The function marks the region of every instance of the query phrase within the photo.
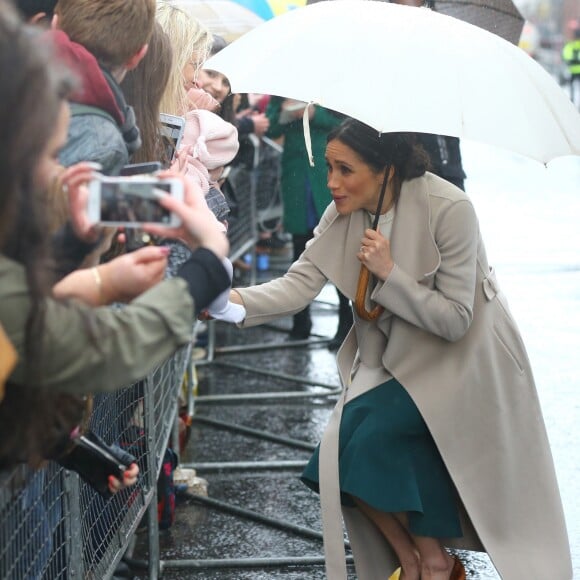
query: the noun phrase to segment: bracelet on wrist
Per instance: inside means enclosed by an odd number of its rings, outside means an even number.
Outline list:
[[[100,306],[105,304],[105,299],[103,287],[103,283],[102,278],[98,269],[98,267],[92,267],[91,270],[97,287],[98,297],[98,301],[97,305]]]

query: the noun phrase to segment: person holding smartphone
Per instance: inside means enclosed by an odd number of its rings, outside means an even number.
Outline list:
[[[71,74],[53,62],[47,42],[31,34],[5,0],[0,0],[0,53],[11,57],[0,61],[0,76],[13,75],[13,82],[0,85],[0,176],[0,322],[19,359],[6,384],[6,397],[0,405],[0,461],[6,457],[35,458],[45,451],[48,436],[60,437],[62,433],[54,434],[54,424],[70,425],[67,410],[57,404],[56,393],[80,394],[115,390],[142,378],[190,340],[196,315],[229,286],[230,280],[221,262],[228,252],[228,241],[203,200],[203,193],[184,180],[184,202],[164,197],[160,204],[182,218],[179,228],[151,228],[155,233],[182,238],[192,250],[192,256],[180,267],[175,278],[158,282],[157,271],[164,269],[166,254],[162,248],[145,248],[151,255],[132,256],[116,278],[101,266],[74,275],[84,275],[84,284],[63,282],[53,290],[47,268],[50,244],[47,245],[43,196],[57,168],[58,153],[66,141],[69,117],[67,98],[75,84]],[[86,214],[87,183],[93,176],[94,168],[88,163],[71,168],[66,180],[70,201],[71,227],[81,239],[97,235]],[[101,306],[110,300],[117,300],[120,291],[130,303],[122,310]],[[43,108],[37,107],[36,95],[43,93]],[[33,132],[36,139],[25,138]]]

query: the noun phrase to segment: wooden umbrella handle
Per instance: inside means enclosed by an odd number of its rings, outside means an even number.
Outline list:
[[[385,309],[377,304],[370,312],[366,310],[366,298],[368,286],[371,274],[367,267],[361,264],[361,266],[355,298],[355,309],[358,315],[363,319],[369,321],[376,320]],[[391,166],[387,165],[385,168],[384,177],[379,195],[378,204],[373,220],[372,229],[378,232],[379,228],[379,220],[389,178]]]
[[[370,272],[366,266],[362,265],[361,266],[355,299],[355,309],[359,317],[363,318],[364,320],[371,321],[376,320],[384,310],[383,306],[376,305],[370,312],[366,310],[366,298],[368,286],[370,278]]]

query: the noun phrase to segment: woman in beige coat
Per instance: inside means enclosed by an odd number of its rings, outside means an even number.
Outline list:
[[[333,198],[304,253],[283,277],[262,285],[233,291],[232,298],[246,308],[245,326],[257,325],[299,311],[319,293],[328,280],[354,301],[361,263],[369,269],[376,281],[367,298],[367,306],[378,305],[383,311],[374,322],[355,314],[355,323],[337,356],[344,391],[324,433],[319,452],[303,474],[303,480],[321,493],[327,575],[330,580],[347,579],[340,510],[346,522],[359,580],[385,580],[399,564],[404,580],[441,580],[465,578],[462,564],[449,556],[445,547],[487,551],[502,578],[512,580],[552,578],[566,580],[572,577],[568,540],[551,454],[529,362],[518,330],[487,259],[473,206],[466,194],[428,172],[411,137],[401,134],[382,134],[354,120],[347,120],[329,136],[326,154],[328,182]],[[370,228],[384,180],[388,176],[377,232]]]

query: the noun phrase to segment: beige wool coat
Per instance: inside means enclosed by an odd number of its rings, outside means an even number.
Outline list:
[[[346,579],[342,531],[332,510],[339,509],[337,494],[337,484],[327,484],[338,476],[337,457],[326,457],[329,449],[336,449],[341,407],[347,397],[354,362],[372,346],[373,333],[381,332],[388,337],[387,347],[379,358],[384,368],[406,388],[427,424],[456,488],[464,536],[444,543],[449,546],[487,552],[503,580],[571,580],[572,566],[563,512],[551,453],[530,365],[519,331],[488,262],[473,205],[463,192],[430,173],[404,183],[396,209],[390,240],[395,267],[385,282],[376,284],[371,299],[386,309],[375,324],[355,318],[356,333],[352,330],[338,353],[338,365],[345,392],[330,421],[321,445],[320,476],[328,580]],[[318,294],[328,279],[350,298],[354,300],[360,264],[356,257],[364,230],[371,225],[367,212],[361,211],[341,217],[331,203],[304,253],[283,277],[261,285],[238,290],[248,313],[243,326],[260,324],[299,311]],[[359,580],[383,580],[399,563],[373,525],[355,508],[342,508],[353,551]]]

